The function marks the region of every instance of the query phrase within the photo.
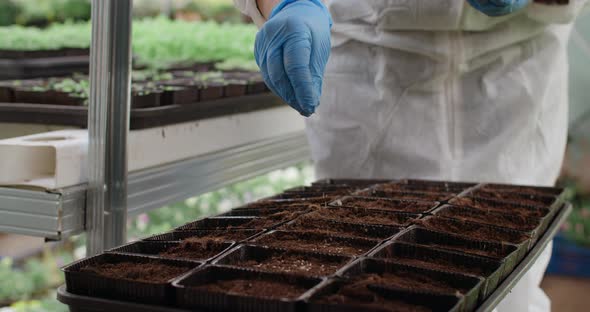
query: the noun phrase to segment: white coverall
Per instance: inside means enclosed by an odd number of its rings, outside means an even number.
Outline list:
[[[558,176],[565,151],[568,117],[568,73],[566,46],[574,19],[588,0],[571,0],[569,5],[551,6],[533,3],[523,11],[502,17],[487,17],[462,0],[325,0],[334,21],[332,32],[332,54],[326,70],[322,98],[316,114],[307,120],[307,131],[318,178],[423,178],[553,186]],[[539,286],[550,257],[550,245],[530,271],[498,307],[497,311],[550,311],[550,302]],[[235,0],[237,6],[260,26],[265,22],[256,6],[256,0]]]

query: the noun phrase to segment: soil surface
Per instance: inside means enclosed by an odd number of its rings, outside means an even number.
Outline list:
[[[341,261],[334,261],[330,259],[322,258],[321,256],[305,255],[303,259],[301,255],[285,253],[279,254],[275,254],[265,259],[258,260],[252,259],[237,263],[239,266],[275,272],[301,274],[313,276],[327,276],[333,274],[345,264],[347,260]]]
[[[426,275],[417,273],[404,271],[401,270],[394,273],[370,274],[363,274],[353,278],[356,281],[363,283],[374,285],[380,285],[392,288],[404,289],[412,291],[416,291],[448,294],[453,295],[459,292],[463,294],[470,290],[468,288],[458,289],[452,286],[446,281],[433,278]]]
[[[81,272],[90,273],[114,279],[122,279],[148,283],[166,283],[170,280],[177,277],[186,272],[189,271],[189,268],[169,265],[164,264],[153,261],[151,262],[141,262],[143,263],[133,262],[103,263],[99,264],[90,264],[80,269]]]
[[[501,259],[505,258],[508,254],[508,250],[500,249],[490,249],[486,250],[464,246],[459,246],[452,244],[437,243],[431,242],[433,243],[424,242],[419,245],[429,246],[451,251],[458,251],[467,254],[475,255],[484,256],[496,259]]]
[[[185,241],[176,246],[172,247],[165,251],[159,253],[160,256],[168,258],[179,258],[194,259],[198,260],[203,259],[208,259],[213,257],[220,253],[227,248],[227,244],[222,243],[214,241],[201,241],[197,242]]]
[[[551,204],[556,200],[552,197],[543,197],[532,195],[523,194],[507,192],[478,190],[472,193],[473,196],[478,197],[495,200],[500,200],[525,205],[547,207],[551,206]]]
[[[426,312],[433,311],[429,308],[424,306],[417,305],[403,301],[403,298],[387,298],[369,289],[367,283],[363,281],[357,281],[340,287],[336,293],[325,295],[313,300],[313,303],[336,305],[358,306],[360,312],[364,309],[374,309],[379,311],[400,312]]]
[[[302,211],[297,211],[285,210],[287,211],[282,211],[267,215],[251,221],[242,226],[248,228],[260,229],[264,229],[271,228],[283,222],[291,220],[295,218],[303,213]]]
[[[354,256],[363,254],[378,244],[378,241],[374,241],[374,244],[369,243],[352,241],[353,242],[344,242],[329,236],[309,236],[304,233],[295,233],[275,232],[275,233],[265,236],[259,238],[254,241],[256,244],[285,249],[300,250],[305,251],[326,253],[340,255]]]
[[[545,216],[549,211],[547,210],[531,208],[500,203],[489,202],[476,199],[474,198],[462,197],[460,198],[454,198],[449,202],[453,204],[459,206],[466,206],[477,209],[482,210],[488,211],[492,211],[514,215],[518,215],[524,217],[534,217],[541,218]]]
[[[459,220],[444,219],[436,217],[415,221],[427,228],[439,231],[456,235],[466,236],[472,239],[484,241],[495,241],[512,243],[517,244],[524,242],[529,238],[526,234],[517,232],[508,232],[495,229],[488,226],[469,223],[465,223]]]
[[[487,277],[487,272],[481,268],[473,264],[469,265],[467,264],[461,265],[447,259],[443,258],[426,257],[422,258],[423,259],[408,256],[408,257],[400,255],[391,255],[384,259],[395,263],[426,268],[436,270],[458,273],[469,274],[485,277]]]
[[[373,238],[378,239],[384,239],[396,234],[399,230],[388,228],[382,229],[378,227],[377,228],[359,224],[351,224],[331,221],[331,220],[315,218],[312,216],[303,216],[296,220],[292,223],[282,226],[281,229],[326,234],[345,237]]]
[[[381,184],[375,187],[376,190],[387,192],[411,191],[416,192],[427,192],[444,193],[449,194],[458,193],[462,192],[465,188],[461,187],[440,185],[428,184],[406,184],[400,183],[398,184]]]
[[[557,196],[561,192],[554,190],[540,189],[540,188],[520,186],[495,186],[489,185],[481,188],[480,190],[487,191],[493,191],[512,192],[524,194],[552,196]]]
[[[326,205],[322,202],[321,204],[315,203],[309,203],[305,201],[290,201],[292,202],[287,201],[261,200],[262,201],[257,201],[238,208],[236,209],[248,209],[265,208],[269,209],[276,208],[280,208],[286,210],[301,210],[309,208],[314,208],[318,209]]]
[[[449,207],[437,212],[436,215],[458,219],[464,221],[470,221],[497,226],[510,228],[522,231],[531,231],[541,224],[541,219],[523,217],[518,215],[511,215],[479,210],[470,210],[456,209]]]
[[[252,236],[252,232],[224,230],[218,231],[213,231],[206,235],[202,236],[196,236],[190,237],[183,239],[184,242],[195,243],[206,244],[211,241],[215,242],[236,241],[240,241]]]
[[[245,279],[230,279],[228,280],[222,280],[214,281],[197,286],[191,286],[192,289],[196,289],[208,292],[223,293],[233,295],[237,295],[262,298],[279,299],[295,299],[307,291],[307,288],[286,282],[265,280]]]
[[[450,199],[453,195],[446,193],[419,192],[399,191],[391,191],[369,190],[364,190],[353,194],[357,196],[378,197],[391,199],[404,200],[414,200],[437,201],[442,201]]]
[[[309,215],[309,217],[316,217],[329,219],[344,222],[364,224],[387,225],[406,225],[410,223],[412,219],[405,215],[399,214],[389,211],[383,211],[372,209],[344,208],[331,208],[327,209],[321,209]]]
[[[360,198],[353,197],[342,200],[342,206],[351,207],[373,209],[396,211],[408,212],[415,213],[423,213],[431,209],[436,204],[433,202],[423,202],[401,201],[395,201],[383,199],[369,198]]]

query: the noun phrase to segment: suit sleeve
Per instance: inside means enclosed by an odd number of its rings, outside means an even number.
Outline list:
[[[527,10],[526,14],[530,18],[543,23],[552,24],[567,24],[573,22],[578,15],[582,14],[582,12],[588,12],[589,11],[590,0],[569,0],[567,4],[558,4],[559,1],[541,0],[534,0]]]

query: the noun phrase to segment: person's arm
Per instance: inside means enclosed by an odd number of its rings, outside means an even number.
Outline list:
[[[527,16],[530,18],[543,23],[552,24],[566,24],[570,23],[579,15],[583,12],[585,8],[588,9],[590,2],[587,0],[579,0],[559,1],[555,0],[551,1],[547,0],[534,0],[527,10]]]

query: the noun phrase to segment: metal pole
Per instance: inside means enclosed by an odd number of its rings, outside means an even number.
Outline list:
[[[89,139],[89,151],[88,155],[89,181],[87,199],[87,224],[88,236],[87,255],[93,255],[125,242],[126,238],[127,194],[127,137],[129,128],[131,52],[132,0],[92,0],[92,33],[90,75],[90,95],[88,121]]]

